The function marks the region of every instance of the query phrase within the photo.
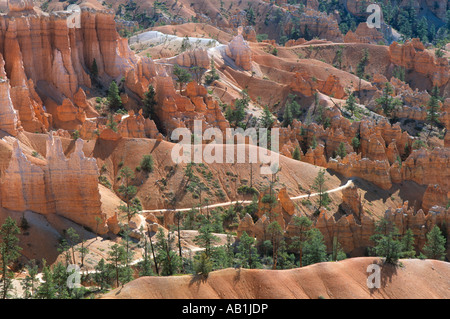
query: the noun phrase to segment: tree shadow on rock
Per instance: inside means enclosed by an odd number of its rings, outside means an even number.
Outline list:
[[[208,275],[200,274],[194,274],[191,279],[189,283],[189,287],[194,286],[195,284],[197,291],[202,283],[206,283],[208,278]]]
[[[380,287],[370,288],[369,289],[369,290],[371,297],[374,293],[379,292],[379,289],[384,289],[388,286],[387,285],[392,283],[393,277],[397,276],[397,271],[400,266],[399,262],[396,264],[387,263],[386,264],[385,259],[381,259],[374,263],[374,264],[380,267]]]

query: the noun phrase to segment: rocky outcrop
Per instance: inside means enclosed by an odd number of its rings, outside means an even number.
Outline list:
[[[246,70],[251,70],[252,55],[251,50],[241,34],[239,34],[230,42],[226,48],[226,55],[235,61],[236,65]]]
[[[303,161],[317,166],[326,167],[328,166],[327,163],[326,159],[324,155],[324,146],[320,143],[315,149],[311,148],[308,149],[307,153],[303,156]]]
[[[384,40],[383,34],[375,28],[369,28],[366,22],[364,22],[359,24],[355,31],[349,30],[347,34],[345,35],[344,40],[345,43],[360,43],[377,44],[381,41],[385,41]]]
[[[10,163],[1,180],[2,207],[15,211],[22,211],[29,210],[42,214],[57,214],[89,228],[103,234],[107,232],[106,217],[101,211],[101,204],[98,186],[98,172],[96,160],[92,158],[86,158],[82,149],[84,140],[78,139],[75,143],[75,150],[67,159],[63,151],[60,138],[49,135],[47,140],[46,163],[42,167],[31,163],[23,153],[17,140],[14,143],[14,147]]]
[[[425,212],[427,212],[434,206],[438,206],[445,207],[449,203],[449,199],[450,191],[444,190],[437,184],[433,185],[429,185],[427,189],[424,194],[422,202],[422,207]]]
[[[433,85],[441,87],[447,84],[450,78],[447,58],[439,58],[434,56],[429,52],[425,50],[423,44],[416,38],[401,45],[396,42],[392,43],[389,48],[389,51],[391,62],[406,69],[415,71],[423,75],[429,79]]]
[[[88,106],[80,89],[91,87],[90,69],[95,59],[98,69],[98,80],[106,86],[114,79],[118,82],[124,77],[126,91],[138,100],[142,99],[150,81],[157,73],[154,63],[149,58],[136,56],[128,47],[127,40],[120,38],[115,27],[114,15],[105,11],[93,11],[83,7],[81,14],[81,28],[77,29],[69,28],[66,21],[69,12],[55,12],[48,15],[39,14],[33,11],[22,12],[26,7],[19,5],[13,8],[16,13],[13,17],[6,15],[0,16],[0,50],[4,52],[5,68],[11,87],[11,99],[15,108],[19,113],[20,120],[25,130],[35,132],[44,132],[52,125],[50,116],[43,109],[44,103],[55,118],[57,128],[75,129],[82,125],[84,118],[92,115],[92,109],[88,110]],[[64,127],[64,122],[69,122],[68,126]]]
[[[358,193],[358,188],[354,185],[351,186],[342,190],[342,199],[343,201],[341,205],[341,209],[348,215],[349,215],[353,214],[359,218],[360,218],[361,214],[363,211],[361,201],[361,197]]]
[[[10,94],[10,86],[9,81],[6,76],[4,69],[4,63],[3,58],[0,54],[0,118],[0,129],[6,132],[11,135],[16,136],[18,132],[18,126],[19,126],[17,113],[13,106]]]
[[[436,148],[430,151],[423,149],[413,151],[409,157],[402,163],[402,174],[403,180],[411,180],[423,185],[437,184],[444,190],[450,191],[450,148]]]
[[[128,116],[122,119],[118,127],[118,131],[122,137],[137,138],[146,138],[145,127],[145,120],[142,115],[142,111],[135,115],[134,111],[129,111]]]
[[[333,16],[307,7],[304,12],[299,15],[299,28],[302,34],[310,33],[310,36],[317,37],[321,39],[326,39],[330,41],[337,42],[343,42],[343,36],[340,31],[339,26],[337,20]],[[286,24],[285,28],[285,32],[289,31],[292,26],[290,24]],[[295,13],[295,10],[290,11]]]
[[[173,58],[174,62],[179,65],[181,66],[188,67],[193,67],[195,66],[206,69],[209,69],[210,65],[210,59],[209,59],[207,51],[204,49],[193,49],[195,50],[186,51],[181,54],[180,54]],[[171,58],[169,61],[172,60]]]
[[[349,215],[342,217],[337,220],[332,216],[328,217],[324,210],[320,214],[316,222],[315,227],[319,229],[324,236],[325,243],[329,251],[333,246],[333,238],[336,237],[342,248],[346,253],[353,254],[359,254],[365,251],[367,247],[373,246],[374,243],[369,238],[375,234],[375,220],[371,217],[363,213],[359,219],[353,215]],[[450,232],[450,227],[447,226],[450,219],[450,210],[446,210],[441,207],[434,207],[427,215],[421,210],[416,212],[412,209],[408,209],[408,201],[402,207],[395,209],[389,208],[385,213],[384,217],[389,222],[396,226],[399,231],[400,236],[404,235],[407,229],[412,229],[415,240],[415,247],[417,252],[421,251],[426,241],[426,235],[436,224],[446,231],[447,237]]]
[[[390,166],[387,160],[379,161],[381,160],[371,160],[367,158],[361,158],[361,154],[350,153],[343,159],[331,159],[328,163],[328,167],[346,177],[359,177],[371,182],[381,188],[386,190],[392,188],[392,183],[390,175]]]
[[[219,106],[218,102],[208,95],[205,87],[196,83],[195,81],[191,81],[186,87],[185,91],[179,94],[175,91],[171,78],[167,77],[157,77],[156,88],[157,98],[159,103],[155,110],[157,117],[164,127],[165,131],[168,135],[176,128],[181,127],[186,127],[193,131],[194,125],[194,120],[202,121],[202,129],[204,130],[210,127],[217,127],[223,131],[230,125],[225,118]]]
[[[11,159],[8,167],[2,177],[0,182],[1,188],[1,204],[3,208],[14,211],[22,211],[29,210],[43,214],[50,214],[51,210],[47,202],[45,179],[43,169],[39,166],[31,163],[23,153],[18,141],[16,139],[13,144],[13,149]]]

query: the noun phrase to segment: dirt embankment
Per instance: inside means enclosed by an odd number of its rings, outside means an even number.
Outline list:
[[[450,298],[450,263],[433,260],[401,260],[400,266],[383,265],[379,258],[364,257],[362,258],[353,258],[338,262],[321,263],[297,269],[285,270],[270,270],[228,269],[212,272],[206,280],[187,275],[171,277],[143,277],[129,283],[122,288],[106,294],[103,298],[112,298],[125,299],[131,298],[150,299],[157,298],[194,299],[198,298],[251,299],[325,298],[336,299],[363,299],[372,298],[379,299]],[[367,267],[374,263],[381,266],[380,288],[368,289],[367,284],[368,277],[372,272],[367,272]]]

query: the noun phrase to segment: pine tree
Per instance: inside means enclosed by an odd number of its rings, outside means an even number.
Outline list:
[[[404,258],[414,258],[416,254],[416,252],[414,246],[414,236],[413,232],[409,227],[405,233],[402,239],[402,252],[401,256]]]
[[[429,42],[428,41],[428,24],[427,20],[425,16],[423,16],[419,21],[419,22],[417,26],[417,31],[416,33],[417,35],[423,43]]]
[[[315,228],[311,230],[310,239],[305,243],[304,247],[303,256],[304,264],[305,266],[326,261],[327,260],[326,247],[324,243],[324,238],[322,234],[318,229]]]
[[[394,110],[396,106],[401,105],[401,101],[400,100],[393,97],[392,96],[392,95],[394,91],[390,83],[386,82],[384,90],[383,88],[383,95],[379,98],[376,99],[376,103],[381,106],[384,112],[387,117],[391,117]]]
[[[301,160],[301,154],[300,150],[298,146],[296,146],[292,154],[292,158],[299,161]]]
[[[75,246],[78,242],[80,238],[80,237],[76,231],[71,227],[69,227],[66,232],[66,238],[68,243],[70,247],[72,258],[73,264],[76,264],[75,251]]]
[[[211,255],[211,249],[213,245],[219,241],[219,238],[212,233],[212,224],[208,223],[204,225],[198,230],[199,234],[194,238],[194,242],[204,249],[207,256],[208,257],[212,256]]]
[[[292,124],[293,118],[293,116],[291,108],[291,104],[289,103],[287,103],[285,107],[283,118],[283,124],[282,122],[283,127],[287,127]]]
[[[369,53],[368,49],[364,49],[363,54],[363,56],[357,66],[356,74],[359,78],[359,94],[361,94],[361,86],[362,80],[365,76],[365,68],[369,61]]]
[[[269,109],[267,105],[265,105],[263,111],[263,115],[261,119],[261,126],[264,128],[270,129],[272,127],[274,120],[273,121],[273,116]]]
[[[445,248],[446,240],[444,236],[442,235],[441,231],[436,224],[432,229],[427,235],[427,241],[423,249],[424,252],[427,258],[431,259],[444,260],[445,254]]]
[[[270,239],[272,244],[273,264],[272,268],[273,270],[277,269],[277,264],[279,251],[283,241],[283,231],[280,225],[277,221],[272,221],[267,227],[267,232],[270,236]]]
[[[199,259],[195,263],[195,271],[197,275],[200,275],[204,277],[207,277],[212,270],[213,268],[213,264],[210,257],[207,256],[206,253],[202,252]]]
[[[25,278],[23,280],[21,284],[23,289],[24,294],[23,295],[24,299],[31,299],[35,297],[36,290],[38,285],[38,277],[37,279],[38,271],[38,266],[35,261],[36,260],[31,260],[26,266],[27,274]]]
[[[398,259],[402,256],[402,251],[403,247],[402,243],[397,239],[399,235],[398,230],[394,225],[384,218],[382,218],[377,222],[375,226],[375,234],[371,236],[371,240],[375,243],[373,250],[375,254],[381,257],[384,257],[386,263],[397,264]]]
[[[255,14],[252,7],[250,6],[248,10],[246,10],[246,17],[249,25],[255,25]]]
[[[144,236],[144,253],[142,261],[139,263],[139,267],[140,271],[139,272],[139,276],[153,276],[154,274],[152,268],[152,264],[150,256],[150,250],[149,252],[150,246],[147,236]]]
[[[295,236],[292,237],[292,249],[298,249],[299,255],[299,266],[302,267],[303,265],[303,253],[304,247],[306,243],[309,239],[312,233],[311,232],[312,221],[308,217],[304,216],[294,216],[292,221],[292,225],[295,231]]]
[[[154,119],[155,115],[155,107],[157,104],[156,97],[156,93],[154,87],[150,84],[148,88],[148,91],[144,93],[143,108],[143,115],[145,118]]]
[[[179,89],[181,93],[183,86],[187,83],[191,81],[192,77],[192,76],[189,72],[178,65],[175,65],[174,67],[173,74],[176,78],[176,82],[179,83]]]
[[[125,248],[122,246],[117,244],[113,244],[108,254],[108,260],[111,271],[117,287],[119,287],[121,283],[124,284],[123,277],[125,270],[125,266],[127,262],[127,256]]]
[[[401,256],[402,250],[402,243],[394,238],[395,237],[391,234],[387,235],[384,235],[379,238],[376,245],[374,249],[377,255],[381,257],[385,257],[385,263],[396,264],[398,260]]]
[[[257,260],[258,256],[256,247],[255,246],[255,239],[251,237],[244,231],[240,237],[238,247],[237,245],[238,252],[235,257],[239,260],[241,267],[246,268],[256,268]]]
[[[347,154],[347,153],[345,145],[342,141],[339,145],[337,150],[336,151],[336,155],[340,157],[342,160]]]
[[[161,275],[165,276],[169,276],[173,275],[177,273],[181,267],[182,260],[180,258],[177,253],[172,250],[172,246],[174,239],[169,231],[166,238],[161,228],[160,228],[156,236],[157,237],[156,252],[156,259],[160,267]]]
[[[52,277],[56,293],[56,298],[59,299],[68,299],[71,297],[71,293],[67,284],[69,273],[67,272],[67,268],[62,262],[58,262],[57,264],[53,266],[52,270]]]
[[[110,288],[110,286],[111,274],[108,266],[103,258],[102,258],[94,268],[96,272],[94,274],[94,280],[99,286],[101,291],[103,291]]]
[[[43,281],[39,286],[37,292],[37,297],[41,299],[56,299],[57,297],[56,295],[57,293],[53,277],[53,274],[49,266],[48,267],[45,260],[43,260],[42,281]]]
[[[288,96],[288,100],[286,104],[287,106],[288,104],[292,115],[293,120],[294,119],[299,119],[302,114],[302,112],[300,104],[295,100],[296,96],[292,94],[289,94]]]
[[[316,149],[317,145],[317,140],[315,135],[314,135],[312,140],[311,143],[311,147],[313,150]]]
[[[2,299],[7,299],[11,288],[12,283],[12,279],[14,275],[10,269],[14,264],[17,260],[20,255],[22,248],[18,246],[19,240],[18,235],[20,234],[20,230],[15,221],[11,217],[7,217],[5,223],[1,226],[0,231],[0,267],[1,271],[0,292]]]
[[[117,83],[113,80],[110,84],[107,97],[109,109],[114,112],[117,111],[122,108],[122,101],[119,94],[119,91]]]
[[[312,188],[318,192],[318,198],[319,196],[318,202],[319,208],[318,206],[317,212],[319,212],[321,207],[327,207],[328,205],[331,201],[329,198],[326,187],[325,186],[326,179],[325,174],[325,170],[321,169],[320,169],[317,176],[314,181]]]
[[[352,145],[355,151],[356,153],[359,148],[361,144],[359,139],[356,135],[352,140]]]
[[[135,177],[133,172],[128,166],[124,166],[119,172],[119,176],[122,183],[119,187],[118,191],[122,197],[126,204],[126,206],[121,205],[119,208],[122,211],[126,213],[128,223],[130,222],[132,217],[137,214],[139,210],[137,208],[133,203],[132,199],[136,195],[137,191],[136,186],[132,185],[132,181]]]
[[[345,107],[351,114],[353,116],[356,109],[357,109],[356,104],[356,100],[354,94],[352,93],[354,92],[350,93],[348,99],[346,101]]]
[[[210,85],[215,81],[220,79],[220,76],[219,76],[215,67],[215,63],[213,59],[212,58],[210,63],[211,69],[207,75],[206,73],[205,79],[205,83],[208,85]]]

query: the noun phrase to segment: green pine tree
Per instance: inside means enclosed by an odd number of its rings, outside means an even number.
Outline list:
[[[339,145],[337,150],[336,151],[336,155],[340,157],[342,160],[347,154],[347,153],[345,145],[342,141]]]
[[[303,253],[303,258],[305,266],[326,261],[327,259],[326,246],[324,243],[324,238],[321,232],[317,228],[312,228],[310,235],[310,239],[305,243]]]
[[[144,100],[142,101],[143,105],[143,116],[146,118],[154,119],[155,117],[155,107],[157,104],[156,97],[156,93],[154,87],[150,84],[148,88],[148,91],[144,93]]]
[[[312,221],[308,217],[304,216],[294,216],[292,220],[292,225],[295,231],[295,236],[292,237],[292,249],[298,250],[299,254],[299,266],[302,267],[303,265],[303,251],[306,243],[310,238],[312,234],[311,229],[312,225]]]
[[[16,222],[12,218],[8,216],[6,220],[0,229],[0,267],[1,271],[0,290],[0,294],[2,299],[7,299],[7,298],[12,287],[12,280],[14,276],[13,272],[10,268],[15,264],[20,255],[22,248],[18,245],[19,241],[18,235],[20,234],[20,230]]]
[[[103,258],[102,258],[94,268],[96,272],[94,274],[94,280],[100,288],[101,291],[104,291],[110,288],[110,283],[112,275],[110,271],[110,269]]]
[[[56,288],[53,277],[53,274],[50,268],[47,264],[45,260],[43,260],[42,281],[43,281],[39,286],[37,290],[37,298],[42,299],[56,299],[57,297],[57,293]]]
[[[376,99],[376,103],[381,106],[384,112],[387,117],[391,117],[393,112],[397,106],[401,105],[403,103],[399,99],[392,97],[392,95],[394,91],[390,83],[386,82],[384,90],[383,88],[383,95],[379,98]]]
[[[348,99],[346,101],[345,108],[351,113],[352,117],[357,108],[356,103],[356,99],[353,93],[354,92],[350,93]]]
[[[192,75],[186,70],[178,65],[175,65],[174,67],[173,74],[176,78],[176,82],[179,84],[179,88],[180,92],[181,92],[184,85],[188,83],[192,80]]]
[[[122,101],[119,94],[119,91],[117,83],[113,80],[110,84],[107,97],[109,109],[114,112],[117,111],[122,108]]]
[[[257,250],[255,246],[255,238],[251,237],[244,231],[239,239],[239,243],[237,248],[238,252],[236,255],[237,260],[240,262],[241,267],[246,268],[251,268],[249,269],[255,268],[258,263],[258,255]]]
[[[200,255],[200,256],[199,260],[196,260],[195,265],[195,271],[197,275],[200,275],[204,277],[207,277],[212,270],[213,268],[213,264],[210,257],[207,256],[203,251]]]
[[[292,154],[292,158],[299,161],[301,160],[301,154],[300,150],[298,146],[296,146]]]
[[[394,225],[384,218],[381,218],[376,224],[375,230],[375,234],[371,236],[371,240],[375,243],[373,250],[375,254],[381,257],[385,257],[385,262],[391,264],[397,264],[398,259],[402,256],[402,251],[403,247],[402,243],[398,239],[399,234],[397,229]]]
[[[272,126],[274,122],[273,116],[269,109],[267,105],[265,105],[263,111],[263,115],[261,119],[261,126],[264,128],[270,129]]]
[[[407,229],[402,239],[402,255],[401,253],[402,258],[413,258],[416,256],[416,252],[414,246],[414,241],[415,243],[413,231],[411,229]]]
[[[312,188],[313,189],[318,192],[318,207],[317,212],[319,212],[321,207],[327,207],[330,203],[331,201],[329,197],[327,192],[327,188],[325,187],[325,183],[327,179],[325,176],[325,171],[324,169],[320,169],[314,181]]]
[[[427,258],[431,259],[444,260],[445,254],[445,250],[446,240],[444,236],[442,235],[441,231],[436,224],[432,229],[427,235],[427,241],[423,249],[424,252]]]

